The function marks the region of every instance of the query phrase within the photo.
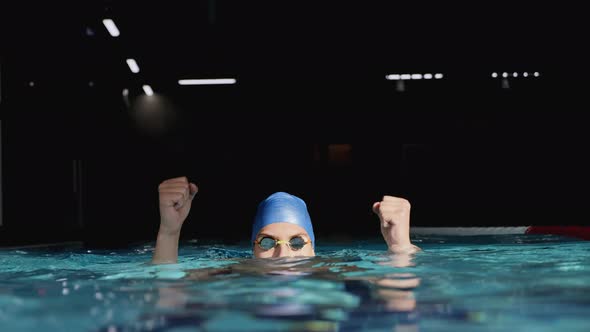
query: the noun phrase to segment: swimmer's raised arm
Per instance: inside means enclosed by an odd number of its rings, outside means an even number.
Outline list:
[[[159,197],[160,224],[153,256],[152,263],[156,264],[173,263],[177,263],[178,253],[178,246],[181,228],[189,213],[191,207],[192,201],[198,190],[197,186],[193,183],[190,183],[186,177],[180,177],[163,181],[158,187]]]
[[[413,253],[421,249],[411,243],[409,234],[410,232],[410,213],[411,205],[406,199],[390,196],[384,196],[382,201],[373,203],[373,212],[379,216],[382,235],[387,244],[389,252],[396,253]]]

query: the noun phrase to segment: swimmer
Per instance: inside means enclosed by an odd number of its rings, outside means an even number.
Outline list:
[[[343,272],[361,272],[367,269],[353,264],[342,264],[340,259],[321,258],[315,257],[316,242],[311,219],[304,201],[298,197],[284,192],[276,192],[258,204],[250,236],[252,247],[253,259],[243,259],[229,266],[187,270],[183,279],[193,281],[209,281],[219,276],[226,277],[263,275],[270,278],[284,278],[285,281],[312,275],[314,279],[342,283],[342,293],[348,296],[352,295],[359,299],[358,306],[344,309],[346,319],[339,319],[333,322],[329,319],[323,319],[324,323],[344,329],[357,329],[359,323],[364,326],[377,325],[409,330],[417,330],[416,315],[416,300],[413,291],[420,283],[420,278],[410,273],[391,273],[383,275],[362,275],[344,276]],[[152,261],[155,264],[176,263],[178,258],[178,246],[181,229],[190,211],[192,202],[198,191],[197,186],[185,177],[164,180],[159,187],[160,226]],[[421,250],[411,243],[409,235],[410,203],[404,199],[385,195],[381,201],[373,203],[372,208],[380,222],[381,232],[391,256],[390,260],[377,262],[376,264],[394,267],[406,267],[412,265],[412,254]],[[309,311],[310,317],[301,314],[291,301],[280,302],[267,305],[255,305],[250,308],[258,318],[293,320],[303,324],[310,320],[317,321],[313,305],[303,305],[303,309]],[[182,285],[159,288],[158,307],[170,309],[171,313],[201,306],[200,300],[191,295],[191,290]],[[174,323],[175,315],[165,320],[180,327],[188,321],[184,318]],[[203,321],[194,322],[194,309],[190,315],[192,328],[196,324],[202,324],[210,317],[203,317]],[[339,265],[337,271],[332,270],[331,261]],[[271,297],[277,296],[273,288],[267,295]],[[215,304],[206,303],[207,308],[214,308]],[[263,259],[259,258],[285,258],[281,259]]]
[[[269,196],[259,204],[257,210],[252,229],[251,238],[254,258],[303,257],[315,257],[315,239],[311,219],[304,201],[300,198],[284,192],[278,192]],[[160,222],[152,263],[156,264],[177,263],[179,239],[182,226],[190,211],[192,202],[198,191],[196,184],[192,183],[184,176],[163,181],[159,186],[159,200]],[[410,220],[410,204],[406,199],[390,196],[383,196],[382,200],[373,204],[372,209],[379,219],[381,232],[390,253],[415,253],[421,249],[411,243],[409,234]]]

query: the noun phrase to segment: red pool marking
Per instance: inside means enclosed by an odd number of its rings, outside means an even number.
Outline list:
[[[531,226],[526,230],[525,234],[542,234],[559,235],[580,238],[586,240],[590,240],[590,227],[586,226]]]

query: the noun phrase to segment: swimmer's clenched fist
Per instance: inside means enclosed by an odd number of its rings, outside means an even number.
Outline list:
[[[408,200],[401,198],[390,196],[384,196],[382,201],[373,203],[373,212],[379,216],[382,235],[388,246],[389,251],[396,253],[401,252],[416,251],[418,248],[411,244],[409,235],[410,223],[410,212],[411,206]]]
[[[190,210],[192,201],[198,190],[197,186],[193,183],[190,183],[186,177],[180,177],[163,181],[158,187],[159,197],[160,223],[160,228],[159,232],[169,235],[175,235],[179,234],[183,223],[187,217]]]

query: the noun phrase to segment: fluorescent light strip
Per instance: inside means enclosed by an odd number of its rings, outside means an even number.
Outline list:
[[[429,73],[425,73],[427,74],[389,74],[384,77],[388,80],[418,80],[425,79],[427,80],[435,78],[436,79],[442,79],[444,74],[440,73],[433,74]]]
[[[118,37],[120,34],[120,32],[112,19],[103,19],[103,21],[102,21],[108,31],[112,37]]]
[[[522,75],[522,77],[526,77],[525,78],[530,76],[539,77],[540,75],[540,73],[539,72],[535,72],[532,74],[531,74],[528,72],[524,72],[521,74],[520,74],[517,72],[513,72],[512,75],[511,75],[507,72],[503,72],[501,76],[504,78],[508,78],[510,76],[514,77],[515,78],[519,77],[519,75]],[[492,78],[496,78],[500,75],[496,72],[494,72],[491,74]]]
[[[152,88],[148,85],[143,85],[143,87],[142,87],[144,91],[147,96],[153,96],[154,93]]]
[[[217,85],[230,84],[234,84],[236,83],[236,79],[232,78],[221,78],[219,79],[182,79],[178,81],[179,86],[180,85]]]
[[[134,59],[130,58],[128,59],[126,59],[126,61],[132,73],[137,73],[140,71],[139,67],[137,63]]]

